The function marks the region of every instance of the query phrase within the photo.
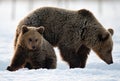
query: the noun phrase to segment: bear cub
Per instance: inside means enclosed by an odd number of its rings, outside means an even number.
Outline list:
[[[55,69],[56,67],[56,57],[55,52],[52,45],[47,41],[44,39],[42,35],[44,31],[44,27],[42,26],[35,28],[37,27],[31,27],[24,25],[23,24],[21,31],[21,32],[18,38],[16,46],[14,49],[15,51],[15,53],[10,66],[7,67],[7,70],[12,71],[18,70],[18,69],[22,68],[35,69],[44,68],[51,69]]]

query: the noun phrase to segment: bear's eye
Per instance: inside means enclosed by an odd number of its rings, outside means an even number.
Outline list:
[[[35,42],[39,41],[37,40],[39,39],[35,39]]]
[[[30,43],[32,40],[30,37],[29,39]]]

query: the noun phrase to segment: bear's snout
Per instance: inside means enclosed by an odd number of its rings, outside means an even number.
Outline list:
[[[108,64],[111,65],[109,64],[113,64],[113,60],[111,60]]]
[[[108,59],[110,60],[104,60],[108,65],[113,64],[113,59]]]
[[[32,46],[32,49],[35,50],[37,48],[34,46]]]

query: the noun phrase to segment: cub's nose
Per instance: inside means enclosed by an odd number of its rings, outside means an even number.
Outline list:
[[[37,47],[33,46],[32,45],[32,49],[35,49]]]

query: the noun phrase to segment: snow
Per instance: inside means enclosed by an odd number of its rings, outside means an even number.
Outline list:
[[[0,81],[120,81],[120,49],[119,51],[120,47],[120,34],[119,36],[120,27],[119,29],[120,23],[119,25],[120,19],[120,12],[119,10],[120,4],[119,0],[118,2],[106,2],[108,1],[103,2],[102,9],[102,13],[99,13],[98,8],[97,2],[91,3],[93,2],[87,2],[86,1],[87,5],[83,5],[86,3],[83,1],[81,0],[81,1],[80,5],[78,0],[75,2],[71,1],[68,6],[64,5],[65,3],[66,2],[62,2],[58,4],[56,3],[58,2],[52,2],[46,1],[43,0],[39,5],[39,1],[34,2],[34,4],[33,9],[44,6],[53,6],[71,9],[75,9],[76,10],[80,8],[86,8],[92,11],[103,26],[105,26],[106,29],[110,27],[114,29],[115,32],[113,36],[114,46],[113,51],[113,55],[114,63],[110,65],[108,65],[98,58],[98,57],[92,50],[87,61],[87,63],[86,68],[82,69],[78,68],[70,69],[69,68],[66,62],[62,61],[62,59],[60,56],[58,48],[54,48],[56,52],[57,58],[57,69],[49,70],[45,69],[29,70],[26,68],[21,69],[14,72],[7,71],[6,68],[10,63],[13,56],[13,46],[14,38],[16,27],[20,19],[26,15],[29,11],[27,5],[25,5],[26,3],[20,1],[18,2],[17,3],[15,20],[11,20],[11,3],[10,1],[6,2],[2,1],[0,7],[0,13],[1,11],[0,20]],[[21,4],[23,4],[22,8],[21,5]],[[75,3],[75,7],[74,5]]]

